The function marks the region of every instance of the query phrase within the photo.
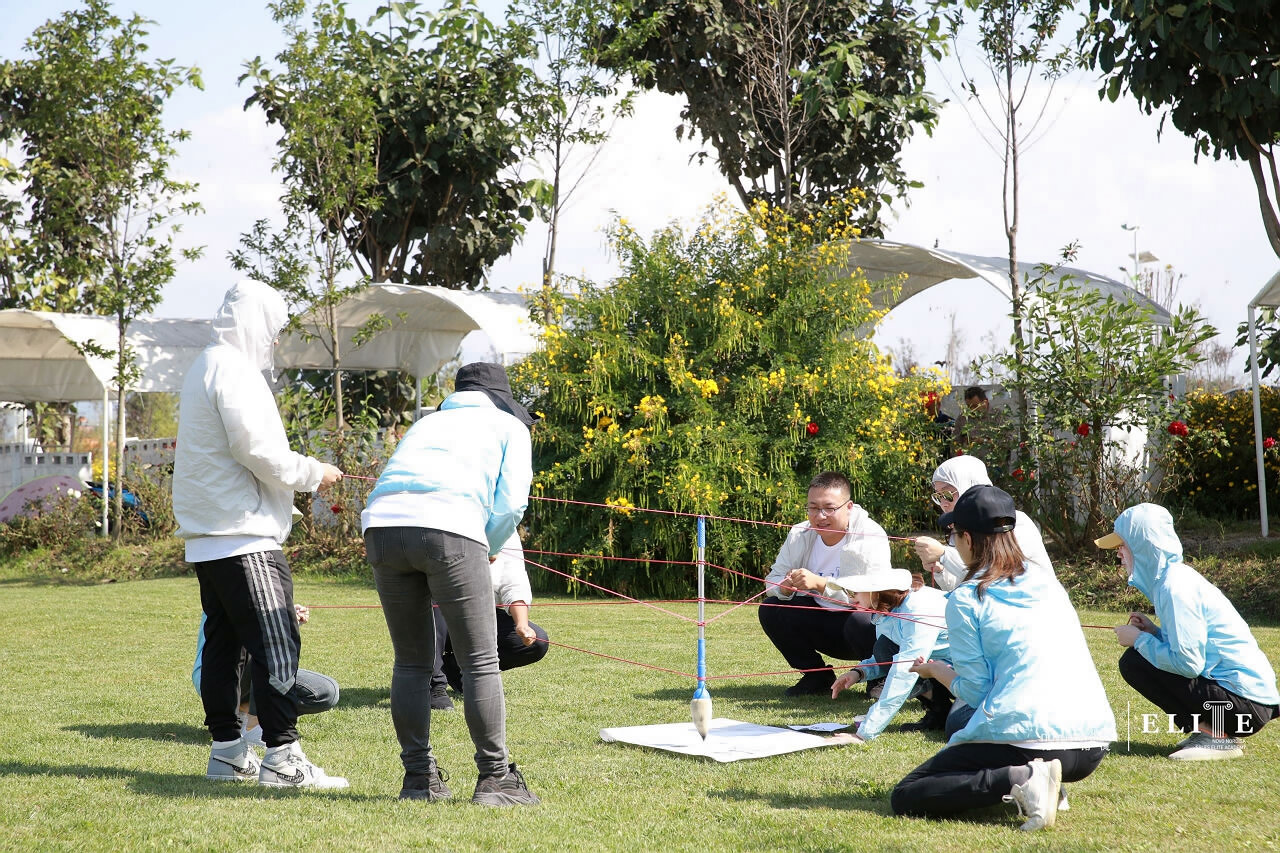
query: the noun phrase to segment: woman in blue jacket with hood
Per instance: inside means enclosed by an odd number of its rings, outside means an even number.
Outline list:
[[[1182,560],[1182,547],[1167,509],[1153,504],[1140,504],[1124,511],[1115,519],[1114,532],[1095,541],[1100,548],[1119,549],[1122,576],[1153,603],[1158,625],[1143,613],[1131,613],[1127,624],[1115,628],[1118,642],[1127,649],[1119,660],[1120,673],[1130,686],[1169,715],[1173,724],[1190,735],[1168,757],[1179,760],[1212,760],[1242,756],[1241,738],[1255,734],[1269,721],[1280,715],[1280,701],[1275,672],[1242,618],[1222,592]]]
[[[994,486],[976,486],[965,492],[940,522],[956,528],[955,546],[969,568],[962,582],[949,596],[945,612],[952,664],[919,661],[911,670],[940,682],[975,711],[966,725],[952,736],[947,747],[906,776],[892,791],[891,806],[898,815],[944,817],[1005,801],[1015,803],[1026,819],[1021,829],[1031,831],[1054,826],[1062,783],[1084,779],[1097,768],[1116,736],[1114,719],[1075,613],[1064,589],[1049,572],[1029,571],[1013,532],[1017,517],[1012,497]]]

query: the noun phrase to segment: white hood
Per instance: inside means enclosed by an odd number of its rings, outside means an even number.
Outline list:
[[[933,482],[943,482],[955,488],[958,495],[962,495],[970,488],[977,485],[992,485],[984,463],[975,456],[964,455],[949,459],[940,465],[935,471],[932,478]]]
[[[288,310],[283,296],[268,285],[252,279],[243,279],[235,284],[227,293],[212,325],[213,342],[231,346],[242,352],[254,366],[274,377],[274,341],[288,321]]]

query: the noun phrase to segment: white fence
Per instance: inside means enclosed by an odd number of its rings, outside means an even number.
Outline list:
[[[5,492],[30,481],[41,477],[60,474],[75,477],[86,482],[92,477],[92,452],[73,452],[65,448],[56,448],[44,450],[34,449],[22,443],[0,443],[0,486]]]

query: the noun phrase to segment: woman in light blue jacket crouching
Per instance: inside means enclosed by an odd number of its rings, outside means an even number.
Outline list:
[[[1020,828],[1030,831],[1051,827],[1055,822],[1062,783],[1084,779],[1098,767],[1116,736],[1114,719],[1075,612],[1064,589],[1050,573],[1026,571],[1024,557],[1013,534],[1016,510],[1010,496],[994,486],[976,486],[965,492],[940,523],[955,526],[955,545],[970,570],[947,600],[946,617],[952,664],[920,661],[913,669],[923,677],[935,678],[975,711],[966,725],[952,736],[947,747],[906,776],[892,791],[891,806],[898,815],[944,817],[1002,802],[1013,802],[1027,819]]]
[[[1144,614],[1132,612],[1127,624],[1115,628],[1118,642],[1127,649],[1118,662],[1121,674],[1129,685],[1168,714],[1172,725],[1190,734],[1169,756],[1177,760],[1214,760],[1243,756],[1242,739],[1256,733],[1270,720],[1280,715],[1280,701],[1275,672],[1243,619],[1222,592],[1182,560],[1182,547],[1168,510],[1153,504],[1140,504],[1124,511],[1115,519],[1114,532],[1095,541],[1099,547],[1119,550],[1122,576],[1152,602],[1159,625]]]

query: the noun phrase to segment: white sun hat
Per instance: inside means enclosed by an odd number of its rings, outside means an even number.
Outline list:
[[[907,591],[911,589],[913,580],[911,572],[905,569],[887,568],[843,576],[833,582],[849,592],[872,592],[890,590]]]

